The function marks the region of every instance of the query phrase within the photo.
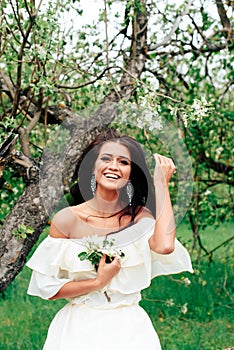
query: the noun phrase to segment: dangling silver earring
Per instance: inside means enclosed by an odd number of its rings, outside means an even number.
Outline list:
[[[131,202],[133,197],[134,189],[132,184],[130,180],[129,180],[127,185],[126,190],[128,198],[129,204],[131,207]]]
[[[96,181],[95,174],[92,174],[91,181],[91,189],[94,197],[96,190]]]

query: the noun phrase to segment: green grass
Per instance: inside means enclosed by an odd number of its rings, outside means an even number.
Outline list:
[[[205,263],[201,264],[199,270],[195,265],[195,273],[192,275],[185,273],[169,277],[162,276],[153,280],[151,287],[143,292],[142,306],[147,310],[160,337],[163,349],[167,350],[178,349],[190,350],[194,349],[215,350],[222,350],[234,343],[234,333],[231,327],[233,320],[232,290],[231,267],[224,263],[216,262],[209,266]],[[191,284],[186,283],[188,277]]]
[[[195,261],[196,254],[193,255],[194,274],[185,273],[171,276],[162,276],[153,280],[151,287],[143,291],[141,304],[148,313],[160,338],[163,350],[222,350],[234,345],[233,320],[233,278],[231,256],[233,256],[233,245],[229,243],[227,247],[214,252],[212,264],[207,258],[202,258],[199,263]],[[66,302],[63,300],[47,301],[34,297],[28,296],[26,292],[31,274],[30,270],[25,267],[6,291],[0,301],[0,350],[41,350],[50,323],[55,314]],[[209,228],[202,235],[204,245],[210,250],[232,235],[234,230],[234,224],[226,223],[217,229]],[[191,236],[187,226],[183,224],[178,229],[178,238],[190,249],[192,243]]]

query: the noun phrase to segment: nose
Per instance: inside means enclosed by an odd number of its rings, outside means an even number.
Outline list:
[[[113,158],[110,163],[109,166],[110,169],[118,169],[118,162],[116,158]]]

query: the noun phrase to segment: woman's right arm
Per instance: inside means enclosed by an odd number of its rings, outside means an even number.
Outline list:
[[[61,298],[71,298],[76,297],[90,293],[101,289],[105,287],[119,271],[121,266],[119,259],[115,258],[112,262],[107,264],[105,261],[105,254],[101,259],[99,265],[96,278],[79,281],[71,281],[66,283],[54,296],[49,299],[53,300]]]

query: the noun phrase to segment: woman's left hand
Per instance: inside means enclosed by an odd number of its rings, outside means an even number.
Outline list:
[[[167,186],[168,186],[170,180],[173,174],[175,173],[176,169],[175,165],[172,159],[161,155],[159,154],[154,154],[154,156],[156,163],[154,173],[154,182],[155,186],[160,185],[158,184],[163,184]]]

